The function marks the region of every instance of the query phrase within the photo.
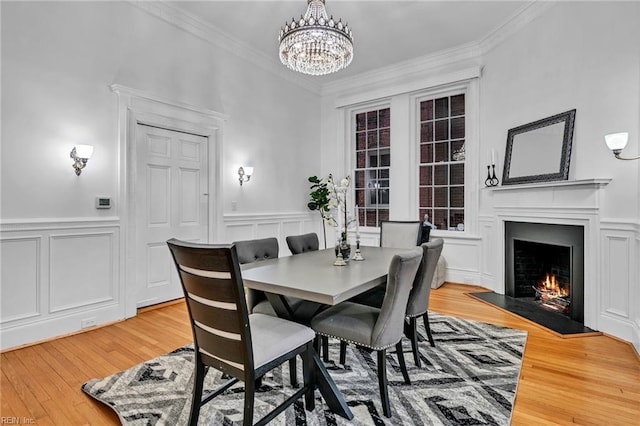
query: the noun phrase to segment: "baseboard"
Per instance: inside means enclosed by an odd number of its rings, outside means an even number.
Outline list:
[[[123,319],[100,324],[96,326],[60,335],[55,336],[48,338],[8,348],[0,350],[0,354],[17,350],[49,342],[84,333],[113,325],[125,321]]]

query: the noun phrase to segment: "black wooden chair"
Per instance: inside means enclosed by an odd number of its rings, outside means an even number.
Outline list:
[[[304,395],[307,410],[314,410],[315,376],[313,362],[314,350],[312,344],[315,334],[309,327],[284,319],[262,314],[249,314],[236,249],[233,245],[211,245],[191,243],[171,239],[167,242],[176,265],[184,292],[194,339],[195,355],[195,379],[189,424],[196,426],[201,407],[240,380],[244,382],[244,412],[243,425],[253,425],[255,389],[256,380],[277,366],[299,355],[303,358],[304,386],[256,423],[263,426]],[[203,398],[203,380],[210,366],[232,377],[232,379]]]

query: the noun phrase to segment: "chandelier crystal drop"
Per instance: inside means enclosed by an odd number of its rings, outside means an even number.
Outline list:
[[[308,4],[306,13],[299,20],[293,19],[285,24],[280,32],[279,41],[279,55],[283,64],[295,71],[311,75],[323,75],[335,72],[347,67],[351,63],[353,56],[353,36],[350,28],[340,20],[336,22],[332,17],[328,17],[325,7],[325,0],[307,0]]]

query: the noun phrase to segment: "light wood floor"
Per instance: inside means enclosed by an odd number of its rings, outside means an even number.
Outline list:
[[[465,292],[483,290],[463,285],[447,284],[431,294],[430,309],[435,312],[522,329],[529,332],[513,417],[512,425],[640,425],[640,361],[630,344],[605,336],[563,339],[528,322],[470,297]],[[110,326],[20,349],[3,353],[1,357],[0,395],[1,403],[0,416],[34,419],[36,425],[106,425],[119,423],[116,415],[109,409],[85,395],[79,388],[86,380],[112,374],[177,348],[191,341],[186,309],[182,303],[140,313],[137,317]]]

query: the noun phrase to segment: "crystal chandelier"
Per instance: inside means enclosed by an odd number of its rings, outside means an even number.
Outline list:
[[[308,6],[306,13],[297,20],[293,19],[281,29],[279,39],[279,53],[282,63],[292,70],[311,75],[323,75],[335,72],[346,67],[351,63],[353,56],[353,37],[350,28],[340,20],[336,23],[332,17],[328,18],[324,4],[326,0],[307,0]]]

